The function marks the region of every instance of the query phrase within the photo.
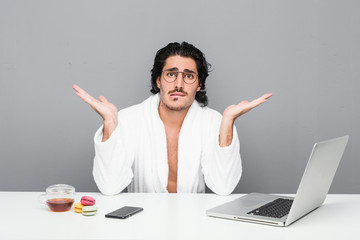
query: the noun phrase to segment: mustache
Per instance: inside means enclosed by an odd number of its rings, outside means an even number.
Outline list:
[[[188,93],[184,91],[182,87],[180,88],[176,88],[173,90],[168,92],[168,94],[171,94],[177,92],[182,93],[186,95],[188,94]]]

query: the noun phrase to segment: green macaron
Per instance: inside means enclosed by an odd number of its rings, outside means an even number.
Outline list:
[[[97,207],[95,206],[84,206],[82,209],[82,214],[85,216],[92,216],[96,214],[97,212]]]

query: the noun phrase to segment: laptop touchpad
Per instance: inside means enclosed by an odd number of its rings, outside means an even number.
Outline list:
[[[252,207],[256,206],[261,203],[263,203],[263,201],[261,200],[254,200],[246,199],[242,199],[240,200],[239,198],[239,203],[244,207]]]
[[[219,206],[214,209],[215,210],[222,211],[223,213],[232,214],[239,214],[243,212],[244,213],[249,212],[247,211],[252,210],[262,202],[261,200],[239,198],[237,199],[232,201],[225,204]]]

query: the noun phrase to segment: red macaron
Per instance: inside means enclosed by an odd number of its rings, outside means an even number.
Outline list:
[[[85,206],[93,206],[95,203],[95,199],[91,197],[87,196],[84,196],[82,197],[80,202]]]

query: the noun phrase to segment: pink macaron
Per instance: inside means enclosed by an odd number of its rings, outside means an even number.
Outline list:
[[[84,196],[82,197],[80,202],[85,206],[93,206],[95,203],[95,199],[89,196]]]

